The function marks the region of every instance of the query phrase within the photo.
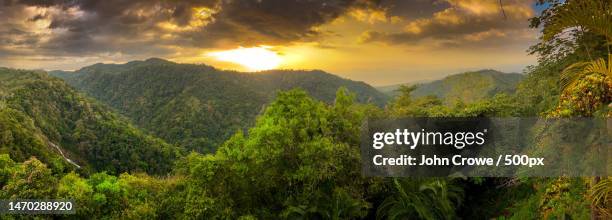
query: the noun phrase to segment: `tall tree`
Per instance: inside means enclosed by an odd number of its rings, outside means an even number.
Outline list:
[[[578,115],[583,116],[592,116],[596,111],[607,108],[612,99],[612,55],[610,49],[612,42],[612,3],[608,1],[592,0],[574,0],[561,3],[553,0],[554,6],[541,17],[544,22],[542,39],[544,43],[555,41],[565,37],[567,31],[577,32],[579,37],[570,39],[575,44],[580,42],[585,36],[594,35],[603,38],[604,46],[606,54],[602,57],[594,57],[588,46],[585,46],[588,57],[586,61],[582,60],[570,65],[560,73],[560,86],[562,93],[560,103],[553,115],[560,116]],[[594,177],[592,181],[592,219],[596,219],[606,212],[600,212],[602,205],[609,199],[610,184],[600,184],[601,177]],[[605,109],[602,114],[609,115],[609,111]]]

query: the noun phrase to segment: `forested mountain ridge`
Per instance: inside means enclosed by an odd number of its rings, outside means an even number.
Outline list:
[[[222,71],[206,65],[180,64],[156,58],[143,61],[134,61],[123,64],[97,64],[72,72],[53,71],[51,74],[64,79],[74,87],[111,106],[134,121],[137,125],[170,142],[175,143],[188,149],[203,152],[210,152],[215,150],[217,146],[237,131],[250,126],[266,104],[270,102],[278,91],[294,88],[302,88],[315,98],[329,103],[333,102],[337,88],[344,87],[357,94],[357,101],[383,105],[388,97],[363,82],[356,82],[338,77],[322,71],[303,71],[275,70],[252,73],[244,73],[232,71]]]
[[[127,171],[157,173],[165,173],[173,166],[173,162],[180,152],[177,148],[157,138],[152,137],[143,133],[108,108],[80,95],[61,80],[49,76],[43,72],[38,72],[0,68],[0,152],[7,153],[15,160],[22,161],[34,156],[59,171],[66,169],[71,170],[75,166],[68,163],[74,163],[86,170],[105,171],[112,173],[119,173]],[[63,159],[61,155],[65,155],[67,159]]]
[[[505,73],[494,70],[478,70],[480,71],[467,72],[451,75],[439,80],[425,83],[419,84],[412,94],[415,97],[422,97],[432,95],[437,97],[448,103],[451,103],[458,100],[469,103],[492,97],[498,93],[506,93],[510,94],[515,92],[518,84],[523,77],[523,74],[513,73]],[[391,90],[385,86],[388,95],[395,96],[399,92]]]

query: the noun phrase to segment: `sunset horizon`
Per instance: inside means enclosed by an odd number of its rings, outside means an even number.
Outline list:
[[[182,63],[202,63],[222,69],[245,71],[272,69],[320,69],[343,77],[378,85],[387,85],[399,82],[437,79],[451,74],[482,69],[494,69],[505,72],[522,72],[526,66],[535,64],[536,58],[525,53],[538,39],[538,30],[530,28],[528,20],[542,10],[531,1],[520,0],[504,1],[502,5],[495,1],[420,0],[407,2],[358,0],[354,1],[323,2],[309,1],[287,4],[292,1],[260,1],[244,4],[221,1],[204,1],[196,3],[155,1],[148,4],[138,1],[125,5],[98,2],[94,4],[64,1],[49,2],[2,0],[0,14],[7,19],[0,21],[0,42],[6,42],[0,48],[0,66],[34,69],[57,70],[74,70],[97,63],[122,63],[156,57]],[[301,20],[300,13],[309,18]],[[225,53],[223,57],[215,56]]]

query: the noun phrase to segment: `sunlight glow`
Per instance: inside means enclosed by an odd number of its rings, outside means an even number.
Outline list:
[[[249,48],[240,47],[236,49],[221,51],[213,52],[206,54],[211,56],[220,61],[230,62],[239,64],[244,67],[251,71],[257,71],[273,69],[278,67],[282,61],[282,58],[268,46],[261,46],[257,47],[253,47]]]

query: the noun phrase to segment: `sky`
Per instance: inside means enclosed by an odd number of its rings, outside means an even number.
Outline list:
[[[507,72],[521,72],[528,65],[536,64],[536,57],[527,55],[526,50],[538,41],[538,30],[529,28],[527,21],[541,9],[528,0],[502,0],[503,10],[497,0],[232,0],[0,0],[0,66],[24,69],[73,70],[96,63],[119,63],[156,57],[182,63],[202,63],[224,69],[253,72],[269,69],[319,69],[353,80],[363,81],[376,86],[435,79],[455,73],[483,69],[494,69]]]

